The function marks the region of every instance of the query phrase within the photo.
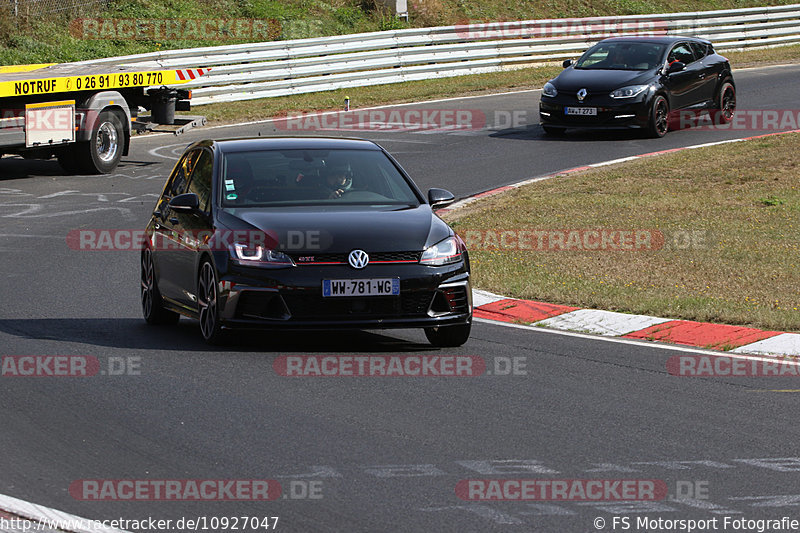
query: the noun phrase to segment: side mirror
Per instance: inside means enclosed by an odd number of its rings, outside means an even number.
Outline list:
[[[438,188],[431,188],[428,192],[428,201],[432,208],[435,207],[442,207],[450,204],[454,202],[455,198],[453,194],[446,190]]]
[[[667,70],[667,74],[683,71],[686,67],[685,63],[679,61],[675,61],[668,66]]]
[[[185,193],[176,196],[171,199],[168,204],[171,210],[178,212],[192,212],[199,209],[199,197],[194,193]]]
[[[562,64],[563,68],[566,68],[572,65],[573,64],[573,60],[571,59],[565,59]]]

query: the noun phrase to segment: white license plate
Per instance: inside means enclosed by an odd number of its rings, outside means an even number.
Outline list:
[[[339,279],[323,280],[322,287],[323,297],[354,296],[396,296],[400,294],[400,287],[399,278],[382,278],[378,279]]]
[[[597,107],[565,107],[565,115],[595,116],[597,115]]]

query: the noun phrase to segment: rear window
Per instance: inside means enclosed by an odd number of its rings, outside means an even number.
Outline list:
[[[696,58],[701,59],[705,57],[708,53],[708,47],[704,43],[692,42],[691,45],[693,49]]]
[[[288,205],[314,205],[318,204],[345,205],[417,205],[421,203],[408,181],[384,153],[376,150],[279,150],[236,152],[224,154],[222,158],[220,180],[222,207],[258,207]]]

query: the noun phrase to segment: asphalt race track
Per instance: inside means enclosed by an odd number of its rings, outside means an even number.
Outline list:
[[[197,323],[183,318],[177,327],[148,327],[140,317],[138,254],[134,251],[79,251],[67,246],[66,235],[75,229],[142,229],[177,155],[191,140],[284,133],[272,123],[197,130],[181,137],[154,135],[134,139],[131,155],[110,176],[62,176],[58,163],[3,159],[0,188],[0,262],[3,284],[0,312],[0,355],[82,355],[97,358],[101,371],[88,378],[0,377],[0,493],[90,518],[279,517],[278,531],[523,531],[564,532],[613,531],[615,521],[627,516],[636,532],[636,517],[713,520],[723,532],[723,519],[800,519],[800,430],[792,423],[797,395],[771,391],[800,389],[792,378],[681,378],[669,375],[665,362],[682,351],[477,322],[469,342],[460,349],[433,350],[421,331],[246,334],[224,349],[211,349],[201,341]],[[645,139],[631,133],[575,133],[562,138],[547,138],[537,123],[538,91],[415,105],[418,110],[468,110],[487,119],[484,126],[469,130],[332,132],[375,139],[396,156],[423,189],[441,185],[461,197],[542,174],[614,158],[769,132],[746,130],[670,132],[664,139]],[[327,355],[478,356],[486,362],[487,372],[477,377],[288,378],[277,374],[272,363],[282,355]],[[284,493],[276,502],[82,501],[70,495],[70,483],[83,480],[278,480]],[[464,501],[455,490],[462,479],[657,480],[668,488],[668,496],[657,501]],[[788,110],[797,108],[800,65],[736,72],[739,110]],[[517,360],[517,372],[506,372],[507,362]]]

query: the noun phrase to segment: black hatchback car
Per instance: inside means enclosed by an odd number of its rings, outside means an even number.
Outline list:
[[[218,343],[228,328],[309,328],[324,329],[423,328],[432,345],[459,346],[469,338],[472,316],[469,259],[464,242],[432,209],[453,202],[453,195],[442,189],[430,189],[425,197],[398,163],[378,145],[362,139],[275,137],[197,142],[188,147],[172,171],[146,229],[145,243],[141,256],[141,299],[144,318],[150,324],[175,323],[180,314],[199,319],[202,336],[210,343]]]
[[[589,49],[576,61],[564,61],[565,70],[544,85],[540,103],[540,120],[546,133],[561,134],[568,128],[642,129],[654,137],[663,137],[681,112],[691,118],[708,111],[717,123],[731,122],[736,105],[736,92],[730,65],[727,59],[716,53],[711,43],[702,39],[683,37],[620,37],[603,40]],[[681,124],[692,123],[681,119]]]

